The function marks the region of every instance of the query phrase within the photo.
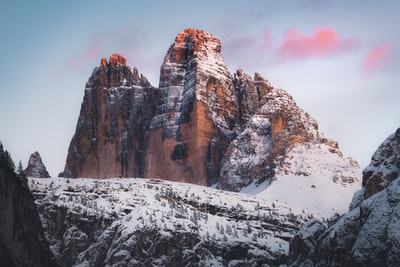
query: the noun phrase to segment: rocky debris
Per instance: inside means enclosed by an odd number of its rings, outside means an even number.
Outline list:
[[[370,165],[363,171],[363,188],[354,194],[353,200],[350,206],[350,211],[342,216],[337,216],[332,222],[327,224],[319,222],[304,225],[302,229],[292,240],[290,245],[289,262],[293,266],[397,266],[400,262],[400,246],[398,241],[400,237],[400,224],[398,220],[400,213],[400,179],[397,178],[400,172],[400,128],[382,143],[372,157]]]
[[[12,161],[7,151],[4,151],[0,142],[0,261],[2,266],[35,266],[39,267],[46,266],[57,266],[51,254],[46,240],[44,236],[42,228],[33,198],[28,188],[24,177],[20,177],[14,173],[12,166]]]
[[[178,34],[166,54],[160,70],[160,82],[158,88],[153,88],[144,76],[135,68],[131,71],[122,55],[113,54],[108,61],[103,57],[100,66],[95,69],[87,84],[75,135],[72,139],[69,149],[64,173],[64,177],[88,177],[97,178],[120,177],[141,177],[158,178],[209,186],[216,185],[220,188],[237,191],[255,181],[261,182],[273,179],[279,168],[283,168],[283,163],[288,152],[297,144],[323,144],[329,147],[329,152],[341,155],[337,143],[324,137],[319,131],[317,122],[306,112],[302,110],[285,90],[272,87],[270,83],[256,72],[253,78],[240,69],[232,75],[228,71],[221,53],[221,41],[210,34],[198,29],[186,29]],[[358,177],[341,177],[339,171],[331,169],[338,174],[335,180],[339,185],[357,181]]]
[[[144,169],[144,155],[148,141],[148,129],[155,110],[154,104],[156,92],[144,76],[140,75],[136,68],[132,70],[126,64],[126,60],[121,55],[115,54],[110,57],[109,63],[102,58],[101,67],[96,67],[87,83],[75,134],[72,139],[69,148],[63,177],[72,177],[104,178],[111,177],[143,177]]]
[[[23,172],[24,172],[25,176],[29,177],[42,178],[50,178],[50,176],[41,158],[40,154],[37,151],[30,155],[30,156],[27,167]]]

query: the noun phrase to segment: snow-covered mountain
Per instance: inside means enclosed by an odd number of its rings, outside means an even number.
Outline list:
[[[34,196],[50,247],[62,266],[260,266],[265,263],[274,266],[286,262],[289,242],[302,223],[314,217],[321,219],[327,215],[306,209],[286,204],[279,201],[189,184],[150,179],[75,179],[55,178],[51,179],[29,178],[29,186]]]
[[[368,167],[363,170],[363,187],[355,194],[350,206],[350,211],[342,216],[338,216],[332,223],[327,224],[314,219],[306,223],[291,242],[290,251],[290,263],[294,266],[399,266],[400,260],[400,220],[400,127],[382,143],[374,154]]]
[[[334,192],[361,180],[361,170],[354,162],[343,157],[336,142],[327,138],[319,131],[317,122],[305,111],[299,107],[291,95],[285,90],[274,87],[257,72],[253,79],[241,69],[230,75],[221,53],[221,41],[210,34],[197,29],[186,29],[178,34],[166,54],[160,72],[159,88],[154,88],[136,68],[131,69],[122,55],[113,54],[108,61],[103,58],[100,66],[95,69],[87,84],[75,134],[71,140],[64,172],[65,177],[105,178],[118,177],[137,177],[156,178],[216,187],[236,192],[251,184],[256,185],[263,183],[274,185],[273,180],[285,175],[319,177],[330,181]],[[300,166],[288,167],[291,158],[304,158],[311,157],[312,170],[299,170]]]
[[[240,69],[230,75],[221,53],[221,41],[210,34],[197,29],[187,29],[177,35],[165,56],[160,71],[160,83],[158,88],[152,86],[136,68],[131,69],[122,55],[113,54],[108,61],[104,58],[88,80],[75,133],[70,144],[63,176],[71,178],[29,179],[29,185],[35,198],[48,241],[61,266],[260,266],[264,264],[275,266],[286,263],[289,250],[289,240],[295,235],[301,224],[314,217],[324,221],[335,214],[347,211],[352,196],[361,184],[361,169],[353,159],[343,157],[336,142],[324,136],[312,116],[299,107],[291,95],[283,89],[274,87],[257,72],[253,78]]]

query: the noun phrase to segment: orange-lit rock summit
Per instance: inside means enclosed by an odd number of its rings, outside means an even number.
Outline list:
[[[143,157],[147,140],[146,130],[154,114],[153,100],[154,89],[145,77],[139,73],[136,68],[132,69],[126,65],[126,59],[121,55],[113,54],[108,61],[102,58],[100,67],[95,68],[85,87],[85,93],[75,133],[69,147],[65,169],[63,175],[67,177],[84,177],[97,178],[120,177],[134,177],[143,176],[144,163]]]
[[[120,177],[139,177],[158,178],[211,186],[217,184],[220,188],[237,191],[253,182],[259,182],[271,180],[277,172],[295,173],[285,161],[285,156],[297,145],[319,145],[326,146],[344,162],[336,143],[327,139],[318,130],[317,122],[307,113],[297,106],[292,97],[282,89],[276,89],[257,72],[253,78],[240,69],[233,74],[228,71],[221,53],[221,41],[210,34],[197,29],[187,29],[179,33],[165,55],[160,71],[160,80],[158,88],[152,87],[145,77],[135,68],[131,70],[123,56],[116,54],[112,55],[108,61],[103,57],[100,66],[96,68],[86,85],[84,98],[75,134],[70,144],[64,173],[64,177],[90,177],[97,178]],[[340,179],[347,181],[351,181],[344,173]]]

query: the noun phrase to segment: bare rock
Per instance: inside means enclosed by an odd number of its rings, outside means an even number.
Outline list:
[[[50,178],[50,176],[41,158],[40,154],[37,151],[32,154],[31,154],[29,159],[27,168],[23,171],[25,175],[25,176],[29,177],[40,178]]]
[[[221,53],[221,42],[210,34],[194,29],[187,29],[178,35],[165,56],[160,75],[159,93],[160,97],[155,116],[151,123],[151,128],[149,146],[146,152],[146,166],[145,177],[156,177],[165,178],[177,181],[208,185],[216,182],[224,152],[235,135],[233,129],[238,119],[237,98],[229,73],[224,63]]]
[[[144,76],[139,74],[136,68],[132,71],[126,64],[125,57],[113,53],[108,63],[103,57],[100,67],[96,67],[87,83],[75,134],[71,140],[64,172],[64,177],[86,177],[97,178],[120,177],[138,177],[143,176],[144,168],[144,153],[147,143],[147,131],[154,112],[154,89]]]

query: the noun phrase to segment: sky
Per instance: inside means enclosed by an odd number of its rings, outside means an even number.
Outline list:
[[[68,147],[75,130],[86,83],[94,68],[100,65],[101,57],[107,57],[116,52],[125,56],[129,66],[138,68],[154,86],[158,87],[159,73],[164,55],[178,33],[187,28],[196,28],[212,34],[222,41],[222,53],[226,64],[231,73],[240,68],[252,76],[257,71],[274,86],[286,89],[294,98],[299,106],[308,112],[318,121],[320,130],[328,137],[337,141],[345,157],[350,156],[358,161],[361,167],[367,166],[373,153],[382,141],[400,126],[400,40],[399,27],[400,1],[350,0],[346,1],[312,0],[256,0],[242,1],[216,0],[190,1],[186,0],[154,1],[102,1],[38,1],[0,0],[0,139],[17,164],[20,160],[25,168],[31,152],[39,151],[48,170],[52,176],[57,176],[64,168]]]

